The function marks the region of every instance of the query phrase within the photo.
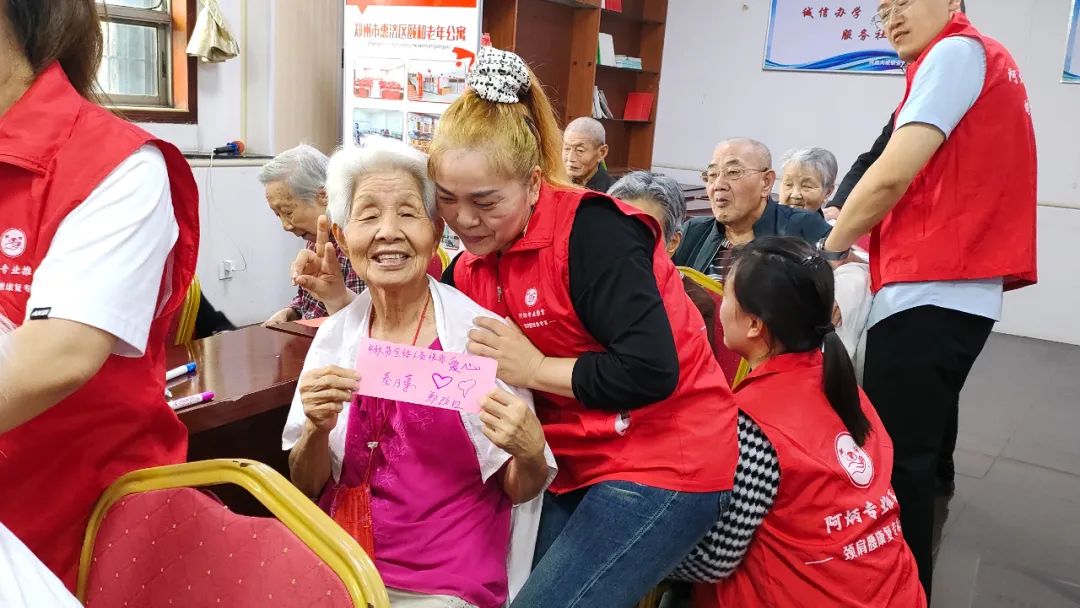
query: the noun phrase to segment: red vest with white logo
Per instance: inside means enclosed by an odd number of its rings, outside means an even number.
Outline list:
[[[627,412],[587,408],[575,399],[535,391],[537,412],[560,468],[551,490],[562,493],[608,480],[629,481],[671,490],[698,492],[730,489],[737,460],[736,410],[730,389],[713,356],[701,316],[685,292],[680,275],[665,252],[662,239],[658,239],[653,256],[654,273],[674,335],[679,358],[680,375],[677,390],[666,400]],[[604,195],[579,190],[559,190],[544,184],[526,232],[500,259],[495,253],[481,258],[466,252],[455,266],[454,285],[489,310],[511,317],[544,355],[569,358],[604,349],[585,328],[574,310],[569,291],[569,238],[578,207]],[[660,231],[652,217],[616,200],[619,211],[645,222],[656,235]]]
[[[822,354],[818,351],[774,356],[748,376],[735,392],[739,407],[759,425],[776,451],[780,466],[779,488],[772,507],[756,533],[742,564],[731,577],[717,584],[698,587],[699,606],[737,606],[747,608],[763,606],[819,606],[920,608],[927,606],[914,559],[901,534],[898,505],[890,484],[893,461],[893,445],[870,402],[862,395],[862,405],[872,429],[863,447],[858,447],[822,391]]]
[[[1006,291],[1036,283],[1036,190],[1037,182],[1036,147],[1027,93],[1014,60],[1001,43],[980,34],[962,14],[957,14],[933,43],[907,68],[907,91],[896,113],[905,105],[921,63],[936,44],[950,35],[974,38],[983,45],[986,55],[986,73],[983,91],[956,128],[916,177],[896,206],[872,232],[870,261],[873,292],[890,283],[994,278],[1003,277]]]
[[[171,270],[164,276],[158,311],[143,358],[109,357],[96,375],[82,388],[44,413],[0,437],[0,519],[70,588],[74,588],[79,554],[90,513],[103,490],[121,475],[136,469],[184,461],[188,433],[164,400],[164,339],[168,325],[182,301],[194,274],[198,245],[197,192],[191,170],[178,150],[78,96],[57,63],[43,72],[23,97],[0,120],[0,295],[0,313],[19,326],[23,322],[34,272],[45,258],[59,225],[115,167],[146,143],[154,142],[166,158],[179,237],[171,256]]]

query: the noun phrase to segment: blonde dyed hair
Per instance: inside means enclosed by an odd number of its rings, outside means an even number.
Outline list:
[[[436,168],[444,154],[451,150],[471,150],[485,154],[494,170],[502,177],[526,180],[535,166],[540,166],[543,181],[560,188],[576,188],[568,177],[561,157],[562,135],[550,101],[533,72],[529,70],[529,91],[519,94],[519,103],[503,103],[487,101],[470,88],[449,107],[439,120],[431,145],[428,171],[431,178],[435,178]]]

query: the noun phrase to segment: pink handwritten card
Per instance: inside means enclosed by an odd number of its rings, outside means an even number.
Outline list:
[[[364,338],[360,342],[356,368],[361,378],[357,392],[362,395],[472,413],[480,412],[480,403],[496,386],[497,361],[491,359],[467,354],[446,352],[408,346]]]

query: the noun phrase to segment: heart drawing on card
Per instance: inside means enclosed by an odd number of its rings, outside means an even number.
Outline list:
[[[444,376],[438,373],[432,373],[432,379],[437,389],[442,389],[449,385],[453,380],[453,378],[448,376]]]
[[[458,383],[458,388],[462,391],[463,397],[467,397],[469,392],[474,388],[477,384],[475,380],[470,379],[462,382]]]

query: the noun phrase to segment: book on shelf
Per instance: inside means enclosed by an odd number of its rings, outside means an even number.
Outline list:
[[[592,117],[596,119],[610,119],[615,118],[611,112],[606,96],[603,91],[596,86],[594,86],[593,99],[593,106]]]
[[[623,3],[622,0],[601,0],[601,8],[605,10],[616,12],[622,12],[622,7]]]
[[[605,94],[603,90],[596,89],[599,91],[599,96],[601,111],[603,118],[611,119],[615,118],[611,111],[609,103]]]
[[[623,55],[615,55],[615,67],[626,69],[638,70],[642,70],[642,58]]]
[[[613,35],[601,32],[599,35],[599,39],[597,61],[598,64],[608,66],[616,66],[616,57],[614,49]]]
[[[624,114],[624,120],[631,121],[648,122],[651,117],[653,104],[655,99],[655,95],[647,92],[630,92],[627,97]]]

